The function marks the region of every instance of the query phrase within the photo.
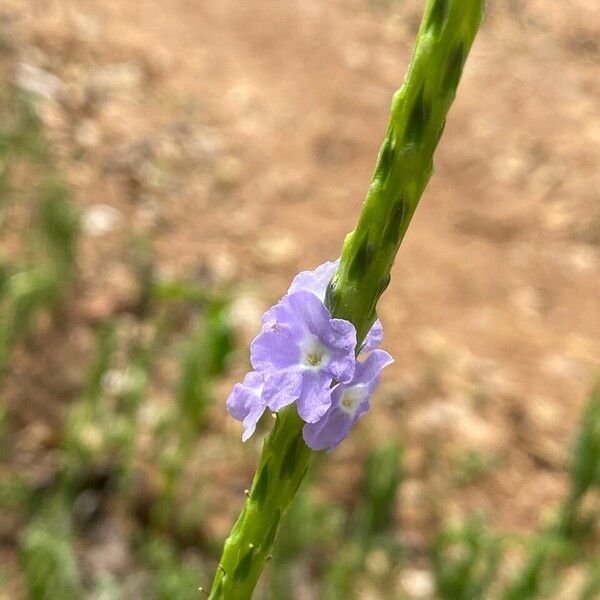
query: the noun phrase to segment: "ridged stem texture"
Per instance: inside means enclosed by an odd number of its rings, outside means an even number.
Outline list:
[[[433,171],[433,154],[444,128],[446,116],[454,98],[466,58],[483,16],[483,0],[428,0],[408,73],[400,90],[394,94],[389,125],[379,155],[373,179],[356,228],[345,239],[339,268],[328,287],[326,302],[334,317],[345,319],[355,324],[359,345],[375,320],[377,301],[389,283],[393,261],[423,191]],[[265,442],[259,465],[243,509],[226,542],[209,597],[213,600],[247,600],[251,597],[263,567],[270,556],[277,532],[307,471],[313,452],[303,443],[302,423],[293,406],[289,406],[276,416],[275,425]]]

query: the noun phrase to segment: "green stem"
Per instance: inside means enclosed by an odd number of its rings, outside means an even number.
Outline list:
[[[446,116],[455,95],[465,61],[483,15],[482,0],[427,0],[424,16],[418,35],[412,61],[402,88],[394,95],[390,121],[370,188],[355,230],[346,237],[339,269],[329,285],[326,302],[334,316],[352,321],[356,328],[359,345],[376,318],[376,303],[389,282],[391,268],[399,246],[425,187],[433,171],[433,154],[443,130]],[[242,511],[226,543],[209,599],[246,600],[250,598],[265,563],[271,553],[277,531],[303,479],[313,454],[302,441],[302,423],[292,406],[279,413],[275,427],[266,440],[252,487]]]
[[[292,406],[277,413],[275,424],[264,444],[262,455],[243,509],[226,542],[210,595],[210,599],[245,600],[250,598],[265,563],[270,557],[276,535],[283,518],[287,512],[306,473],[311,459],[314,454],[304,443],[301,433],[303,423]]]
[[[343,247],[340,267],[329,288],[328,299],[333,315],[353,322],[356,326],[359,339],[363,339],[376,317],[376,303],[390,281],[390,271],[399,247],[426,185],[433,171],[433,154],[443,131],[447,113],[453,101],[465,61],[483,15],[482,0],[428,0],[420,28],[412,61],[401,89],[394,94],[387,132],[379,154],[375,172],[356,229],[347,236]]]

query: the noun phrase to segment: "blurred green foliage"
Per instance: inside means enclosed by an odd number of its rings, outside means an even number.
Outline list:
[[[578,596],[578,600],[593,600],[600,597],[600,557],[596,557],[589,567],[586,579]]]
[[[28,334],[36,317],[41,311],[56,309],[64,297],[74,273],[78,222],[78,213],[69,200],[68,191],[57,173],[32,103],[23,95],[9,86],[6,92],[12,101],[0,106],[0,159],[1,171],[0,192],[2,216],[0,220],[0,232],[12,226],[11,217],[20,201],[29,204],[30,221],[22,229],[18,260],[12,262],[0,252],[0,378],[4,372],[14,343]],[[12,185],[11,172],[17,168],[23,169],[24,163],[33,176],[23,199],[23,190]]]
[[[483,452],[477,449],[473,448],[465,451],[460,458],[455,470],[454,479],[458,485],[469,485],[474,483],[486,474],[494,470],[499,465],[499,460],[496,455],[488,452]]]
[[[582,414],[580,426],[574,442],[571,460],[571,479],[570,494],[562,513],[561,529],[565,534],[569,534],[574,526],[573,521],[576,517],[576,512],[578,505],[586,494],[591,490],[600,488],[600,383],[593,390]]]
[[[264,596],[270,599],[295,597],[295,572],[299,563],[318,574],[317,580],[322,581],[318,597],[330,600],[359,597],[357,583],[360,579],[369,578],[373,587],[383,589],[390,584],[390,579],[399,561],[400,547],[394,525],[394,509],[402,474],[400,449],[394,443],[385,443],[373,449],[362,467],[362,475],[356,504],[352,507],[343,507],[333,502],[318,499],[313,484],[319,473],[319,468],[314,469],[309,480],[305,483],[290,512],[276,543],[273,559],[268,571],[268,588]],[[381,558],[376,579],[369,573],[369,557]]]
[[[578,562],[591,561],[592,566],[598,558],[598,553],[589,548],[589,537],[593,530],[593,524],[598,521],[598,514],[588,515],[584,513],[584,501],[589,494],[596,492],[600,489],[600,388],[598,384],[592,389],[583,411],[573,445],[570,462],[570,488],[552,523],[539,535],[530,542],[530,549],[522,568],[506,586],[500,596],[502,600],[523,600],[549,597],[560,585],[559,579],[561,567]],[[594,590],[593,576],[587,589]]]
[[[500,551],[500,538],[488,528],[480,517],[474,516],[465,523],[456,527],[445,527],[433,540],[430,550],[430,556],[437,591],[440,597],[448,600],[481,599],[488,597],[488,593],[499,565]]]
[[[186,421],[194,426],[198,430],[202,429],[205,421],[210,382],[225,370],[228,358],[233,349],[233,336],[232,329],[227,317],[227,304],[222,301],[213,301],[209,307],[204,319],[198,323],[185,344],[180,361],[180,375],[176,398],[177,403]]]
[[[162,540],[158,535],[150,539],[142,548],[143,560],[151,575],[148,581],[145,597],[153,598],[157,600],[170,600],[175,599],[188,600],[194,600],[199,597],[198,584],[203,575],[203,567],[199,560],[193,557],[186,558],[176,551],[170,542]]]
[[[46,598],[72,600],[83,597],[83,590],[80,579],[80,574],[75,553],[70,511],[61,495],[54,495],[45,501],[33,517],[25,531],[23,540],[20,546],[20,557],[29,597],[33,599]]]
[[[368,457],[365,466],[361,490],[360,501],[357,507],[355,531],[359,533],[364,548],[368,549],[378,537],[387,535],[394,522],[394,508],[397,491],[402,479],[401,452],[399,447],[394,443],[386,443],[375,448]]]

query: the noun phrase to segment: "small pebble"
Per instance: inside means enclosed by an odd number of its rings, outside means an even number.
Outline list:
[[[85,232],[92,236],[97,237],[107,234],[115,230],[121,220],[121,215],[117,209],[105,204],[95,204],[88,208],[85,213],[83,219],[83,228]]]

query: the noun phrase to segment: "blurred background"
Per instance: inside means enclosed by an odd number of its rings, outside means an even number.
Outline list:
[[[268,421],[248,443],[240,444],[241,427],[223,408],[230,388],[248,369],[248,343],[258,331],[262,312],[285,291],[294,273],[337,257],[344,236],[356,222],[386,125],[391,97],[403,79],[424,4],[421,0],[102,0],[2,0],[0,21],[0,599],[200,599],[250,483]],[[600,395],[590,395],[600,356],[600,8],[595,0],[495,0],[473,48],[436,159],[436,171],[405,239],[379,312],[386,329],[385,347],[397,360],[386,372],[369,414],[341,447],[314,466],[255,596],[260,599],[599,598]]]

